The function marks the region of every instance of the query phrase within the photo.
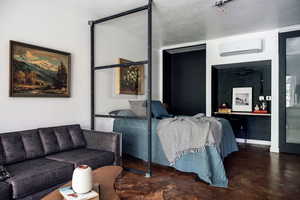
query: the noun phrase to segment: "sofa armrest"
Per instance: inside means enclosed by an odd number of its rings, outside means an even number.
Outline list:
[[[12,190],[11,186],[7,183],[3,181],[4,182],[0,182],[0,200],[8,200],[12,199]]]
[[[105,132],[89,130],[83,130],[83,134],[87,143],[87,148],[98,150],[109,151],[114,153],[115,160],[114,163],[116,165],[121,165],[122,151],[122,136],[120,133],[112,132]]]

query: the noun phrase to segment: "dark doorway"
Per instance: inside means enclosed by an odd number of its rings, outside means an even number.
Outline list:
[[[279,68],[280,80],[280,90],[279,107],[280,115],[279,113],[280,131],[280,152],[296,153],[300,154],[300,69],[299,65],[300,61],[300,31],[293,31],[295,32],[279,33],[279,56],[280,64]]]
[[[163,53],[163,101],[168,105],[170,113],[176,115],[194,115],[198,113],[206,113],[206,45],[200,45],[198,46],[187,47],[174,49],[164,50]]]

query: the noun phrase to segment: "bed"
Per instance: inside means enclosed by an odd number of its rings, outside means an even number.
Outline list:
[[[222,131],[223,135],[219,147],[209,146],[205,146],[204,151],[184,154],[181,158],[176,161],[173,167],[180,171],[196,173],[200,179],[213,186],[220,187],[228,187],[228,181],[223,163],[224,158],[233,152],[238,151],[238,147],[230,124],[226,119],[218,118],[218,120],[222,125]],[[115,119],[113,123],[113,130],[123,134],[123,152],[135,157],[146,161],[148,159],[147,148],[147,120],[139,119]],[[155,163],[166,166],[170,166],[170,165],[165,155],[159,138],[157,134],[157,129],[160,119],[153,118],[152,123],[152,161]]]

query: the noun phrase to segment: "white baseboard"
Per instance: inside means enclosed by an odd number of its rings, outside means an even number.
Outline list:
[[[245,143],[245,142],[250,144],[254,144],[263,145],[271,146],[271,141],[260,140],[246,139],[246,140],[242,138],[236,138],[236,141],[239,143]]]

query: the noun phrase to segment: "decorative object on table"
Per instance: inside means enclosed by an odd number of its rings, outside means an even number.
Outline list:
[[[86,165],[80,165],[74,170],[72,180],[72,187],[74,191],[75,192],[81,194],[87,193],[91,191],[93,186],[92,177],[92,171],[90,167]]]
[[[231,107],[230,109],[227,103],[223,103],[219,106],[218,111],[220,113],[231,113]]]
[[[262,101],[260,110],[267,111],[267,103],[264,101]]]
[[[252,87],[241,87],[239,88],[233,88],[232,99],[232,111],[248,112],[252,112]]]
[[[60,194],[64,197],[65,200],[87,200],[95,198],[99,196],[100,195],[96,192],[92,190],[92,191],[83,194],[79,194],[74,191],[71,186],[67,186],[59,189]]]
[[[254,111],[259,111],[260,109],[260,108],[259,104],[255,104]]]
[[[94,200],[120,200],[120,199],[115,189],[114,185],[116,180],[121,174],[123,169],[119,166],[106,166],[93,170],[93,182],[97,184],[94,185],[99,185],[98,189],[93,188],[93,190],[96,191],[100,189],[101,192],[99,192],[99,199],[98,197],[91,199]],[[59,190],[60,189],[56,189],[41,199],[44,200],[64,200],[64,199]],[[73,183],[70,182],[63,186],[64,187],[69,186]]]
[[[144,65],[140,65],[138,66],[120,67],[115,69],[115,92],[116,94],[137,95],[144,95],[145,91],[145,82]],[[119,64],[123,64],[131,62],[133,62],[128,60],[120,58],[119,60]]]
[[[266,114],[268,113],[267,106],[267,102],[264,100],[260,100],[260,103],[255,105],[253,113],[260,114]],[[262,99],[261,97],[260,99]]]
[[[3,181],[9,178],[10,178],[10,174],[9,173],[3,165],[0,165],[0,181]]]
[[[37,46],[13,41],[10,41],[10,96],[13,97],[70,97],[70,69],[71,57],[70,53],[60,51]]]

